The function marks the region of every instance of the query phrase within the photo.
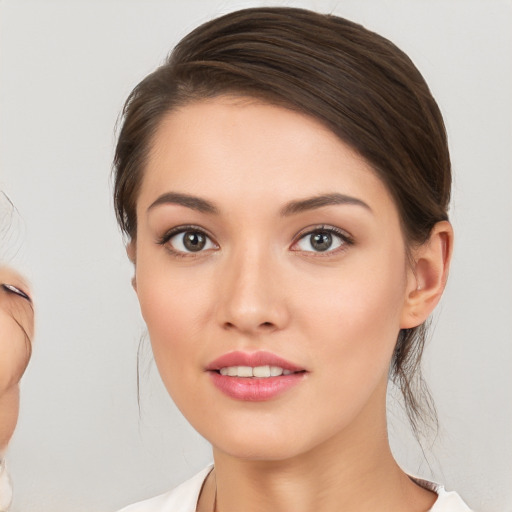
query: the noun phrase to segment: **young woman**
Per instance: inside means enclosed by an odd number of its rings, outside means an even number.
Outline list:
[[[386,391],[389,377],[400,386],[413,426],[419,427],[427,397],[415,393],[427,319],[441,297],[447,278],[453,239],[447,213],[450,195],[450,162],[442,116],[424,80],[407,56],[387,40],[347,20],[298,9],[258,8],[232,13],[200,26],[180,42],[165,64],[141,82],[127,100],[115,157],[115,205],[119,223],[128,239],[127,251],[136,268],[133,282],[148,329],[157,366],[168,391],[187,419],[213,446],[214,465],[170,493],[126,508],[130,512],[373,511],[469,511],[457,494],[404,473],[390,452],[386,426]]]

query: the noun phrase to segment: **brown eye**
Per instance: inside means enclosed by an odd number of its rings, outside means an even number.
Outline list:
[[[170,248],[176,252],[185,253],[196,253],[208,249],[216,248],[216,246],[206,234],[201,231],[188,229],[188,230],[179,232],[169,237],[166,242],[170,247]]]
[[[183,234],[183,244],[186,249],[192,252],[196,252],[201,250],[205,247],[206,243],[206,237],[202,233],[196,232],[187,232]]]

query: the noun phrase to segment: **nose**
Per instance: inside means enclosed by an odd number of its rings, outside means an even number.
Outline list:
[[[282,329],[289,323],[289,314],[286,298],[286,292],[279,263],[266,251],[259,247],[245,248],[226,259],[218,293],[218,319],[223,329],[237,331],[246,335],[257,335]]]

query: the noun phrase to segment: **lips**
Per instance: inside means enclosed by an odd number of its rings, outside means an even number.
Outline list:
[[[251,353],[237,351],[226,354],[210,363],[206,368],[214,385],[222,392],[234,400],[255,401],[263,401],[272,399],[300,383],[305,378],[306,370],[269,352],[262,351]]]

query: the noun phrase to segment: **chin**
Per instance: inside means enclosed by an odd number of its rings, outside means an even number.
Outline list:
[[[254,442],[238,440],[234,442],[231,439],[224,442],[213,444],[215,450],[219,450],[229,456],[240,460],[274,462],[289,460],[300,455],[302,450],[297,446],[293,446],[292,443],[283,443],[276,440],[272,442],[266,442],[266,440],[259,438],[258,442]]]
[[[284,426],[255,421],[248,427],[239,423],[230,427],[218,424],[214,430],[210,428],[200,433],[211,443],[214,449],[236,459],[251,461],[281,461],[293,459],[307,452],[323,440],[314,435],[309,435],[307,429],[302,428],[302,424],[293,429],[291,424]]]

